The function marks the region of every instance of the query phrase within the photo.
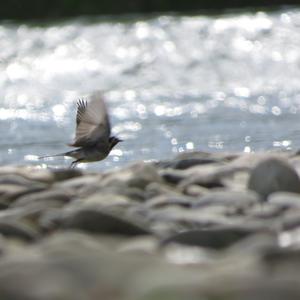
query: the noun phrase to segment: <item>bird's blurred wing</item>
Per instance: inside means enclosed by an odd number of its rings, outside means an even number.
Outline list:
[[[110,135],[110,124],[106,106],[104,102],[102,94],[99,92],[95,92],[85,100],[79,100],[77,104],[78,106],[76,118],[76,125],[77,123],[75,138],[75,142],[70,146],[79,147],[86,146],[101,142],[101,140],[104,144],[108,143],[108,139]]]

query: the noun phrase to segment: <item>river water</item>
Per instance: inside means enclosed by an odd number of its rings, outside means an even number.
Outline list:
[[[196,150],[205,151],[242,151],[246,152],[279,149],[299,149],[300,142],[300,9],[287,9],[274,12],[243,12],[212,16],[199,15],[193,16],[156,16],[149,18],[135,17],[87,19],[73,19],[65,22],[46,24],[30,24],[0,23],[0,164],[29,164],[53,167],[69,166],[70,160],[62,158],[40,161],[38,156],[71,150],[65,145],[73,139],[75,125],[76,102],[78,98],[94,90],[104,91],[111,118],[113,133],[125,140],[116,147],[105,161],[89,164],[80,164],[81,168],[105,169],[126,164],[138,160],[166,159],[184,151]]]

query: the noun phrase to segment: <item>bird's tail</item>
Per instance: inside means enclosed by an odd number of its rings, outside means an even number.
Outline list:
[[[38,159],[43,159],[52,157],[63,156],[67,156],[68,154],[68,152],[63,152],[65,153],[61,153],[52,155],[42,156],[38,157]]]

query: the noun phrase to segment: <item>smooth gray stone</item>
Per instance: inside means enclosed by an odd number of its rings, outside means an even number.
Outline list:
[[[300,227],[300,209],[298,208],[294,208],[287,210],[282,217],[278,217],[278,226],[280,226],[280,231],[287,230],[295,229]]]
[[[300,194],[296,193],[286,192],[276,192],[268,196],[268,203],[279,206],[280,207],[284,207],[288,208],[291,207],[295,207],[300,208]]]
[[[157,208],[169,206],[176,205],[184,207],[190,207],[192,206],[195,199],[191,197],[188,197],[176,195],[162,195],[160,196],[154,197],[145,202],[144,206],[148,208]]]
[[[278,236],[276,231],[274,231],[263,229],[261,229],[256,231],[256,233],[239,241],[229,248],[228,251],[232,252],[232,255],[236,255],[236,254],[242,257],[250,254],[251,255],[261,256],[261,253],[264,253],[270,249],[274,247],[278,247]]]
[[[162,183],[154,182],[152,183],[151,183],[146,187],[144,195],[148,199],[159,196],[182,196],[182,195],[181,191],[175,188],[173,187],[175,186],[170,186],[165,183]]]
[[[15,238],[30,242],[35,240],[39,237],[38,233],[24,224],[18,223],[17,222],[3,221],[1,219],[0,224],[0,234],[8,238]]]
[[[52,189],[54,190],[48,190],[35,193],[33,193],[19,197],[11,206],[14,207],[19,207],[28,205],[34,203],[39,203],[44,201],[48,202],[52,200],[56,202],[67,203],[71,200],[70,194],[69,196],[67,192],[65,192],[61,191],[63,190],[56,190]]]
[[[188,196],[196,197],[200,197],[205,195],[209,193],[210,191],[209,189],[198,185],[188,185],[184,190],[184,194],[186,194]]]
[[[188,152],[183,152],[177,155],[175,159],[177,160],[192,159],[210,159],[220,161],[229,162],[239,157],[240,154],[233,153],[219,152],[212,152],[194,151],[190,151],[192,152],[186,151]]]
[[[78,266],[66,262],[65,264],[61,263],[60,266],[56,263],[48,259],[28,258],[29,257],[20,258],[18,257],[14,260],[3,261],[0,265],[0,298],[4,300],[57,300],[87,300],[87,298],[83,296],[84,292],[88,292],[82,287],[85,284],[74,278],[76,275],[72,276],[71,271],[67,272],[65,269],[69,266],[69,268],[75,268],[78,272],[84,270]]]
[[[140,162],[141,163],[136,163],[126,168],[108,173],[106,174],[101,182],[101,187],[115,186],[119,186],[123,187],[125,183],[126,187],[134,188],[138,188],[144,190],[149,183],[156,182],[160,183],[164,182],[158,172],[157,168],[152,164]]]
[[[54,179],[57,183],[57,181],[62,181],[74,178],[79,177],[83,175],[83,172],[79,169],[68,169],[64,168],[62,169],[53,169],[51,170],[53,175],[54,175]]]
[[[168,169],[167,170],[161,173],[162,178],[167,182],[173,184],[177,184],[179,183],[186,178],[186,174],[181,171]]]
[[[92,187],[96,189],[99,188],[100,183],[103,177],[102,175],[97,173],[98,174],[89,174],[64,180],[65,181],[60,181],[54,184],[54,187],[66,189],[71,189],[75,191],[79,190],[85,187]]]
[[[181,190],[185,190],[189,185],[199,185],[208,188],[223,187],[224,185],[222,182],[223,171],[224,165],[219,163],[212,163],[214,164],[201,165],[195,166],[185,170],[181,170],[167,169],[160,172],[165,181],[172,184],[177,184]]]
[[[74,211],[71,215],[63,217],[61,225],[61,228],[66,229],[75,229],[80,230],[91,233],[97,234],[101,233],[109,234],[124,235],[129,236],[144,235],[151,234],[148,230],[144,228],[140,225],[126,219],[118,216],[118,217],[110,213],[101,211],[95,211],[86,209],[75,212]]]
[[[217,191],[213,191],[197,199],[198,200],[194,202],[194,207],[198,207],[220,204],[225,206],[244,207],[252,206],[253,205],[260,202],[260,200],[259,196],[255,192],[249,191],[232,191],[224,189],[221,189]]]
[[[48,184],[40,182],[39,182],[25,178],[23,176],[16,174],[7,174],[3,175],[0,175],[0,185],[7,185],[26,186],[24,187],[33,186],[42,188],[46,188],[48,185]]]
[[[176,206],[170,206],[168,207],[163,207],[158,209],[154,209],[148,210],[145,214],[145,218],[152,222],[152,227],[156,227],[156,223],[166,223],[171,228],[173,227],[176,231],[176,232],[185,230],[194,229],[213,228],[227,226],[238,223],[239,224],[241,223],[240,218],[235,218],[231,216],[226,215],[225,212],[226,207],[221,207],[221,213],[220,209],[209,212],[203,211],[202,207],[198,209],[194,208],[194,209]]]
[[[26,179],[32,181],[42,183],[49,184],[53,183],[54,179],[53,173],[48,169],[42,169],[34,167],[26,166],[1,166],[0,169],[0,176],[12,175],[16,175],[21,176]]]
[[[1,185],[0,186],[0,202],[7,204],[11,203],[12,202],[19,197],[26,194],[38,192],[43,191],[45,188],[41,186],[29,185],[26,186],[13,184],[3,184]]]
[[[201,158],[203,159],[197,158],[189,158],[185,159],[172,161],[168,161],[158,162],[156,165],[161,168],[168,168],[184,170],[197,165],[201,165],[213,163],[217,162],[217,160],[210,158]]]
[[[210,281],[206,278],[204,288],[203,286],[203,282],[199,280],[198,285],[195,283],[183,287],[181,283],[177,281],[177,286],[174,282],[171,286],[163,283],[154,287],[142,296],[133,300],[160,300],[164,299],[171,300],[250,300],[299,300],[300,289],[299,286],[299,281],[290,279],[288,280],[273,278],[268,273],[257,276],[250,271],[252,270],[245,270],[246,274],[237,275],[234,271],[234,264],[231,270],[228,270],[227,274],[222,276],[223,278],[215,274],[211,275]]]
[[[285,208],[281,206],[273,204],[274,203],[260,203],[247,210],[247,216],[250,216],[256,218],[265,220],[280,217],[284,214],[285,210]]]
[[[274,158],[268,158],[258,164],[252,171],[249,180],[248,184],[248,188],[257,192],[266,200],[269,195],[275,192],[280,191],[284,191],[296,193],[300,193],[300,181],[298,176],[296,172],[288,162],[282,159]]]
[[[201,229],[182,232],[174,235],[162,241],[162,246],[171,243],[176,243],[193,246],[197,246],[207,248],[218,249],[222,249],[228,247],[237,242],[249,236],[254,233],[253,231],[239,228],[237,226],[236,228],[232,227],[232,228],[228,227],[228,228]]]
[[[115,194],[120,196],[124,196],[130,199],[142,202],[146,199],[145,194],[143,190],[137,187],[132,187],[124,186],[126,187],[116,186],[110,186],[106,188],[105,187],[98,191],[101,193],[101,192],[105,194]]]
[[[69,204],[65,209],[70,209],[76,211],[80,209],[99,210],[103,210],[107,211],[116,209],[117,210],[121,209],[123,210],[138,202],[131,200],[127,197],[122,195],[115,194],[111,194],[104,192],[97,192],[88,197],[84,197],[76,199]]]
[[[299,276],[300,260],[300,250],[296,248],[288,248],[270,247],[270,248],[261,253],[262,259],[267,268],[269,272],[276,273],[280,275],[285,273],[289,276],[293,277],[295,276]]]

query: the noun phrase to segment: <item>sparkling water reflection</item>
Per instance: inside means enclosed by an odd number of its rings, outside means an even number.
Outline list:
[[[0,59],[0,137],[0,164],[23,163],[41,164],[37,156],[67,151],[65,144],[71,140],[74,131],[75,103],[80,96],[96,89],[104,90],[112,119],[113,132],[126,141],[113,151],[107,160],[85,166],[92,169],[100,169],[122,165],[135,160],[165,159],[179,152],[194,150],[215,151],[257,151],[267,149],[297,149],[300,145],[299,114],[300,102],[300,11],[295,9],[276,12],[243,13],[217,16],[160,16],[145,20],[137,19],[110,20],[102,19],[90,21],[78,19],[54,25],[40,26],[9,24],[0,24],[0,40],[1,44]],[[41,163],[54,167],[66,165],[70,162],[61,158],[54,158]]]

